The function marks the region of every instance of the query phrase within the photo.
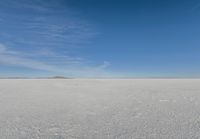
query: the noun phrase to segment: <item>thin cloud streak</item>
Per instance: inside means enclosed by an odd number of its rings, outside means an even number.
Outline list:
[[[108,76],[108,74],[105,69],[109,66],[108,62],[105,62],[101,65],[93,66],[89,66],[84,63],[84,61],[81,61],[80,58],[73,58],[69,56],[60,57],[58,58],[63,58],[61,59],[67,63],[58,62],[58,64],[56,61],[60,61],[58,59],[52,64],[47,63],[49,62],[42,62],[38,60],[34,60],[33,58],[29,58],[21,55],[23,55],[23,54],[19,52],[9,50],[5,45],[1,44],[0,45],[0,65],[2,64],[7,65],[11,65],[19,67],[23,67],[31,69],[38,70],[53,72],[59,74],[74,76],[84,77],[85,76],[89,77],[100,76]],[[56,54],[54,54],[55,56],[56,58]]]
[[[87,60],[81,57],[69,56],[66,52],[73,48],[77,48],[83,44],[90,43],[92,38],[98,34],[97,32],[93,30],[90,24],[78,16],[74,16],[74,12],[69,10],[67,6],[62,5],[63,0],[54,0],[50,1],[44,0],[36,0],[32,1],[22,0],[2,0],[0,3],[4,6],[0,11],[0,25],[2,29],[0,33],[0,65],[10,65],[37,70],[40,70],[50,72],[57,74],[77,76],[100,76],[108,74],[105,69],[109,66],[109,62],[105,62],[99,65],[91,66],[90,60]],[[29,14],[24,13],[25,11]]]
[[[34,1],[18,0],[14,1],[8,0],[5,3],[4,0],[0,2],[8,9],[13,9],[13,8],[19,12],[24,12],[24,10],[30,13],[28,14],[18,14],[14,12],[8,12],[2,11],[0,14],[0,19],[5,19],[2,24],[3,25],[7,24],[10,28],[5,30],[7,31],[1,30],[0,37],[8,41],[6,42],[13,41],[11,42],[27,45],[27,47],[41,47],[41,45],[52,47],[69,47],[76,46],[81,44],[90,42],[90,39],[94,37],[97,33],[91,29],[90,24],[85,21],[77,16],[75,19],[73,12],[67,9],[67,7],[62,5],[61,0],[55,1],[46,1],[38,0]],[[12,35],[13,31],[19,35],[16,36]],[[6,22],[11,20],[16,22]],[[9,34],[6,36],[2,34]],[[1,9],[4,10],[6,9]]]
[[[199,9],[200,7],[200,3],[196,4],[192,9],[192,11],[195,11]]]

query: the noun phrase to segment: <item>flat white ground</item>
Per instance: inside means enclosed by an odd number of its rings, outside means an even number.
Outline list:
[[[75,79],[59,80],[33,79],[29,80],[25,79],[5,79],[0,81],[0,139],[200,139],[200,80],[196,79],[121,79],[117,80],[111,79]]]

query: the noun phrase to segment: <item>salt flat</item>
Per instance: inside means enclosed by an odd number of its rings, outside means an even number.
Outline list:
[[[4,79],[0,81],[0,139],[196,139],[200,138],[200,80],[196,79],[69,79],[63,80],[49,79]]]

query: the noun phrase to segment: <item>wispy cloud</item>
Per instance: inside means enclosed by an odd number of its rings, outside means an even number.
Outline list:
[[[194,5],[191,10],[194,11],[198,10],[200,7],[200,3],[198,3]]]
[[[23,0],[2,0],[0,3],[2,6],[0,10],[0,26],[1,30],[0,35],[0,65],[11,65],[28,68],[36,70],[40,70],[52,72],[56,74],[60,74],[76,76],[98,76],[107,74],[105,69],[109,66],[109,62],[103,62],[99,65],[95,62],[91,64],[90,63],[91,60],[87,60],[82,57],[77,57],[71,56],[65,53],[76,47],[86,43],[90,43],[91,39],[96,36],[97,32],[93,30],[90,24],[79,16],[78,14],[70,10],[67,6],[63,6],[62,0],[29,0],[31,1]]]
[[[74,47],[79,45],[83,43],[86,43],[98,33],[91,29],[91,25],[82,19],[78,16],[73,12],[65,5],[64,7],[62,4],[63,0],[49,0],[51,1],[43,0],[36,0],[32,1],[22,0],[2,0],[0,3],[5,8],[1,8],[0,13],[0,19],[5,19],[0,25],[5,28],[1,30],[0,36],[4,41],[7,40],[7,42],[11,41],[15,43],[20,44],[26,45],[26,47],[32,46],[37,47],[41,47],[41,45],[45,45],[51,47]],[[16,35],[12,35],[13,33],[18,34]]]
[[[43,53],[39,53],[34,55],[35,56],[31,55],[22,54],[21,52],[15,51],[8,49],[5,45],[1,44],[0,45],[0,65],[11,65],[15,66],[28,68],[38,70],[54,72],[55,74],[59,74],[73,76],[84,77],[103,76],[107,76],[108,74],[105,69],[109,66],[109,62],[105,62],[101,65],[92,66],[88,66],[85,62],[85,61],[80,58],[75,58],[68,56],[61,56],[49,51],[48,52],[44,51],[45,54],[48,53],[52,56],[47,55],[49,56],[47,58],[51,57],[51,60],[47,60],[41,61],[34,58],[37,57],[41,55],[43,55]],[[49,61],[53,61],[54,58],[55,62],[55,63],[47,62]]]

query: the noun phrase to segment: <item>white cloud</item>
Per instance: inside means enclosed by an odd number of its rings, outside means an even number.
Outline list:
[[[0,44],[0,54],[5,52],[6,51],[6,47],[2,44]]]
[[[90,43],[91,38],[92,38],[98,33],[93,30],[90,24],[76,14],[73,11],[69,10],[67,6],[61,4],[62,0],[36,0],[32,1],[22,0],[1,0],[0,4],[3,8],[0,9],[0,17],[5,20],[1,23],[0,21],[0,26],[3,25],[4,29],[0,33],[0,42],[4,42],[0,46],[0,64],[11,65],[28,68],[36,70],[40,70],[52,72],[56,74],[72,75],[77,76],[100,76],[107,74],[105,69],[110,65],[107,61],[102,64],[94,66],[90,66],[88,61],[81,57],[74,57],[64,53],[62,50],[67,51],[84,43]]]
[[[6,24],[8,28],[0,32],[0,40],[3,38],[8,41],[15,43],[13,44],[19,43],[28,46],[40,47],[44,46],[55,47],[74,47],[81,44],[90,42],[90,39],[96,36],[97,32],[93,30],[91,26],[88,22],[81,18],[77,13],[75,17],[74,11],[70,10],[67,6],[62,4],[62,0],[55,0],[51,1],[47,0],[37,0],[33,1],[21,0],[5,0],[1,1],[0,0],[0,4],[7,8],[11,12],[0,11],[0,17],[6,18],[2,24]],[[25,14],[18,14],[14,11],[20,12]],[[3,36],[3,34],[8,34],[8,36]],[[12,29],[17,35],[13,34]]]
[[[110,66],[110,63],[108,61],[104,61],[104,63],[97,68],[102,69],[104,69]]]
[[[82,61],[84,59],[79,58],[75,58],[68,56],[57,56],[55,53],[48,51],[48,53],[51,53],[52,57],[50,58],[57,60],[54,62],[58,62],[58,63],[49,64],[49,59],[48,59],[45,61],[38,60],[33,57],[27,57],[27,55],[19,52],[8,49],[5,45],[1,44],[0,45],[0,65],[11,65],[19,67],[23,67],[32,69],[37,70],[48,71],[56,73],[54,74],[59,74],[81,77],[88,77],[101,76],[105,76],[108,74],[105,69],[109,66],[109,62],[105,62],[101,65],[93,66],[89,66]],[[59,63],[60,60],[64,62],[60,63]],[[36,58],[39,55],[35,55]]]

